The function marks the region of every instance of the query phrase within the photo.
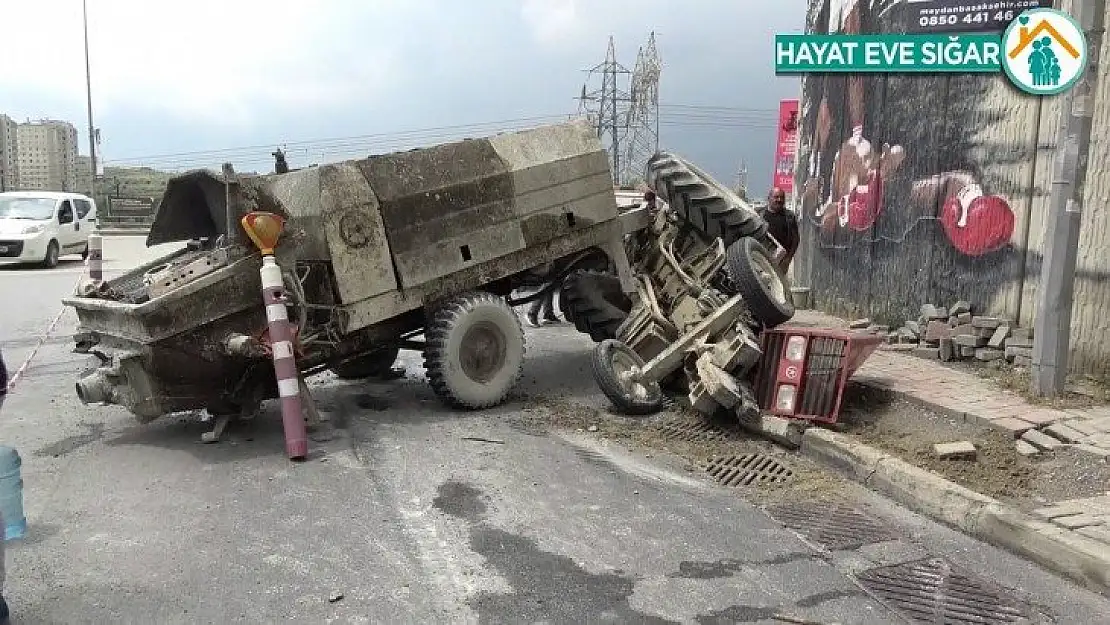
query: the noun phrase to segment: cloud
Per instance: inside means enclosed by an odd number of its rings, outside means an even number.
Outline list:
[[[372,98],[391,82],[396,70],[395,37],[375,27],[372,19],[359,37],[352,26],[365,18],[370,8],[357,0],[316,3],[281,0],[192,0],[186,3],[152,2],[141,0],[89,0],[90,59],[94,103],[99,114],[139,104],[174,118],[221,125],[249,124],[268,108],[312,107],[318,110],[356,98]],[[79,0],[40,0],[8,4],[4,11],[5,23],[38,25],[42,28],[4,28],[5,49],[30,51],[22,55],[7,55],[0,67],[0,92],[17,89],[37,92],[47,99],[83,100],[85,88],[81,8]]]
[[[581,34],[582,26],[579,14],[579,6],[577,0],[523,0],[521,8],[521,17],[527,25],[536,41],[542,45],[565,44],[570,40],[577,39],[576,35]]]

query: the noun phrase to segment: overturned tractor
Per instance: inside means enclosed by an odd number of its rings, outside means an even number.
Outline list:
[[[760,407],[753,386],[762,354],[761,333],[791,319],[795,313],[791,293],[775,262],[783,248],[767,233],[767,225],[754,208],[695,166],[674,154],[658,153],[647,164],[647,185],[652,189],[641,208],[649,225],[626,236],[625,249],[635,277],[635,294],[626,296],[616,273],[591,270],[576,271],[565,280],[562,292],[562,310],[578,329],[598,342],[592,359],[596,383],[619,411],[629,414],[648,414],[663,407],[665,389],[686,394],[695,410],[709,414],[723,408],[735,411],[742,422],[760,419]]]

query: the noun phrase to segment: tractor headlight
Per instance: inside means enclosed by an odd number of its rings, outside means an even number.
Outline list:
[[[802,362],[806,352],[806,338],[803,336],[791,336],[787,342],[785,353],[785,358],[792,362]]]
[[[792,385],[784,385],[779,386],[777,391],[775,404],[776,410],[786,412],[793,412],[795,403],[796,393],[796,387]]]

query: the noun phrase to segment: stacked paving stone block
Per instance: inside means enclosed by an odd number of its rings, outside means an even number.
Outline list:
[[[907,320],[903,326],[887,334],[889,343],[908,346],[915,354],[944,361],[973,360],[984,362],[1004,360],[1018,366],[1027,366],[1031,363],[1033,342],[1031,328],[1019,328],[1011,321],[1004,318],[973,314],[972,305],[966,301],[958,301],[948,308],[930,304],[922,305],[918,319]],[[882,327],[872,326],[872,331],[885,331]]]

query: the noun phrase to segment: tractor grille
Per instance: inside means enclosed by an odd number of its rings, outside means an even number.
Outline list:
[[[844,338],[793,332],[784,329],[764,333],[763,338],[763,357],[759,366],[756,388],[756,393],[762,410],[772,410],[775,399],[777,374],[788,336],[807,336],[807,346],[805,360],[801,367],[802,375],[795,402],[795,413],[789,416],[824,422],[835,422],[838,416],[842,390],[847,376],[845,356],[849,353],[849,341]]]

